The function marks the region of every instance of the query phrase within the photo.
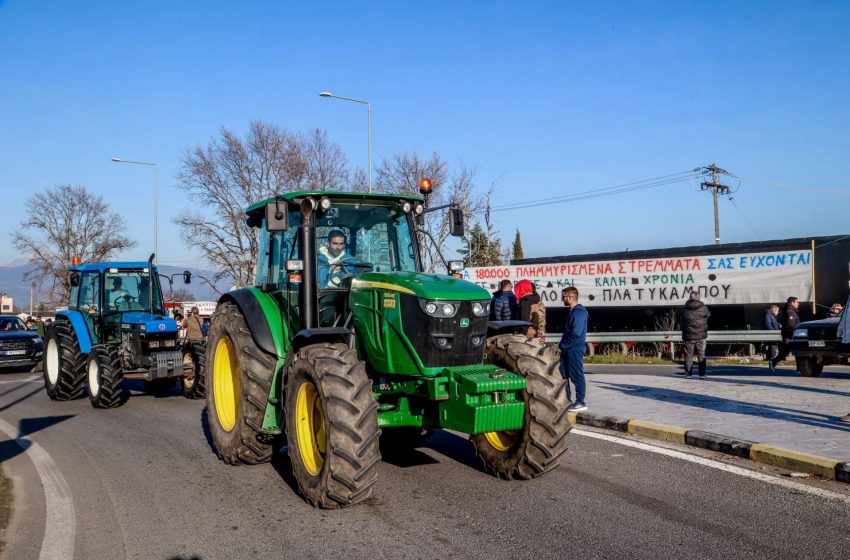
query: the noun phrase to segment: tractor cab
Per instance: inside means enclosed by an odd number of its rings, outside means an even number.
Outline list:
[[[318,198],[290,196],[258,204],[248,210],[249,222],[253,225],[271,224],[271,228],[262,228],[256,283],[268,291],[285,291],[291,319],[298,320],[302,287],[308,284],[304,276],[311,276],[309,293],[302,295],[309,300],[315,297],[316,319],[315,327],[342,327],[350,320],[348,297],[354,280],[366,273],[418,272],[422,269],[418,245],[416,241],[416,219],[425,210],[420,198],[397,195],[371,195],[367,198],[356,193],[328,193]],[[286,217],[275,219],[275,214],[282,215]],[[299,231],[305,243],[301,245]]]

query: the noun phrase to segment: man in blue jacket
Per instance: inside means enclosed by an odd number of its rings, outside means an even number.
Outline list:
[[[588,314],[585,308],[578,302],[579,294],[576,287],[566,287],[562,292],[562,299],[565,305],[569,307],[569,314],[559,346],[561,353],[560,367],[563,378],[567,380],[566,387],[567,398],[573,402],[568,406],[568,411],[580,411],[587,410],[585,399],[586,386],[583,365],[583,359],[586,348],[586,337],[588,321]],[[575,388],[576,398],[572,401],[569,383],[571,380]]]
[[[779,306],[774,304],[764,311],[763,326],[765,330],[774,330],[779,331],[781,328],[778,317],[780,309]],[[779,347],[777,343],[767,345],[768,351],[768,359],[773,359],[779,354]]]
[[[514,320],[518,318],[518,306],[516,297],[512,290],[512,282],[506,279],[501,281],[500,286],[500,291],[494,295],[491,309],[492,315],[492,319],[498,321]]]

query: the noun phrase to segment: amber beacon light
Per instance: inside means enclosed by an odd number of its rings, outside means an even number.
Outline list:
[[[431,194],[432,190],[432,184],[429,178],[422,178],[419,183],[419,190],[422,195],[427,195]]]

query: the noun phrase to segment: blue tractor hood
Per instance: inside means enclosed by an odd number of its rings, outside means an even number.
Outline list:
[[[130,330],[140,330],[152,333],[169,333],[177,331],[177,324],[174,319],[159,315],[152,315],[146,312],[139,311],[135,312],[127,312],[123,313],[121,321],[122,325],[129,325]]]

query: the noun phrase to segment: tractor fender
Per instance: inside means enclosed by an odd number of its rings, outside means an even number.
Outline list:
[[[277,350],[274,338],[269,324],[269,320],[259,300],[249,287],[229,292],[221,297],[218,302],[218,306],[225,302],[233,302],[245,318],[252,337],[259,348],[268,353],[277,356],[282,354]]]
[[[76,310],[62,310],[57,312],[57,317],[62,317],[69,321],[74,332],[77,338],[81,353],[87,355],[91,350],[92,346],[92,342],[89,331],[82,313]]]
[[[339,327],[325,327],[321,328],[314,328],[304,329],[298,332],[293,339],[291,345],[292,354],[307,345],[321,342],[324,343],[342,343],[350,347],[352,343],[354,334],[350,329]]]

